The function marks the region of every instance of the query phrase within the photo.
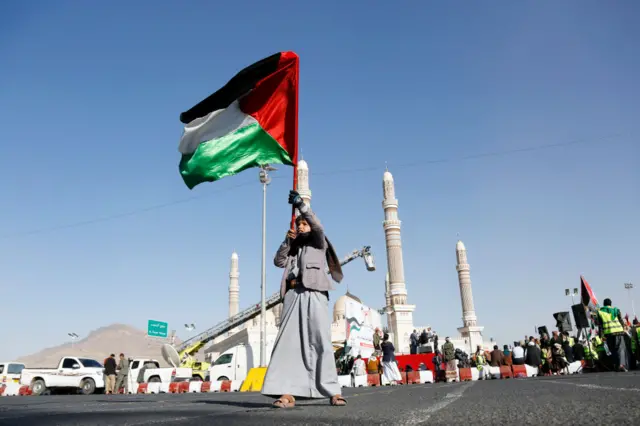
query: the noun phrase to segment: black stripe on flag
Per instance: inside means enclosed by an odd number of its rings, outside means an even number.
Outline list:
[[[277,71],[281,53],[278,52],[247,67],[238,72],[228,83],[211,95],[194,106],[190,109],[180,114],[180,121],[185,124],[189,123],[194,120],[205,116],[214,111],[226,108],[233,102],[254,88],[257,83],[261,80]]]

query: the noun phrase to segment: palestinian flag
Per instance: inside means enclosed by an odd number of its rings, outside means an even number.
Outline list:
[[[599,307],[598,301],[595,294],[586,280],[583,276],[580,276],[581,284],[581,298],[582,304],[586,307],[591,310],[597,310]]]
[[[202,182],[219,180],[224,177],[236,174],[248,168],[272,164],[296,165],[297,161],[297,134],[299,58],[294,52],[280,52],[253,64],[237,73],[226,85],[181,115],[179,120],[186,125],[178,148],[182,156],[179,169],[185,183],[191,189]]]

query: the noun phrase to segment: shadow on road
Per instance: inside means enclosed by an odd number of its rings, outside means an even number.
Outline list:
[[[234,401],[212,400],[195,400],[191,403],[198,404],[209,404],[227,406],[231,406],[243,408],[271,408],[271,403],[260,402],[240,401]]]

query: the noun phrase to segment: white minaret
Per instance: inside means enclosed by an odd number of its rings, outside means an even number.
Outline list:
[[[298,161],[297,172],[297,190],[301,197],[308,206],[312,205],[311,204],[311,191],[309,188],[309,171],[307,163],[302,159]]]
[[[399,353],[409,353],[410,335],[414,329],[412,313],[415,309],[415,305],[407,305],[407,292],[405,282],[401,238],[401,222],[398,217],[398,202],[395,196],[394,178],[388,170],[383,174],[383,205],[385,218],[383,225],[385,235],[387,254],[387,264],[389,279],[389,287],[391,307],[389,317],[389,327],[393,335],[394,346]]]
[[[229,285],[229,316],[230,318],[236,315],[239,311],[239,267],[238,256],[236,252],[234,251],[231,257],[230,272],[229,276],[230,280]]]
[[[389,274],[387,271],[385,281],[385,307],[390,307],[391,305],[391,300],[390,283]]]
[[[478,345],[483,345],[483,341],[482,332],[484,328],[477,326],[477,319],[474,306],[470,275],[470,267],[467,261],[467,254],[466,249],[462,241],[458,241],[456,245],[456,252],[457,264],[456,268],[458,275],[459,284],[462,309],[462,315],[463,327],[458,328],[462,338],[467,339],[469,343],[469,354],[474,353]]]

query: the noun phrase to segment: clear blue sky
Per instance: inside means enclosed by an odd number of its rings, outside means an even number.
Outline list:
[[[239,69],[279,50],[295,50],[301,57],[300,148],[310,167],[314,206],[341,256],[365,244],[373,246],[379,270],[368,274],[359,261],[346,267],[344,285],[331,295],[333,301],[348,288],[370,306],[382,307],[386,265],[382,222],[382,176],[385,160],[395,177],[403,229],[405,272],[410,303],[416,304],[415,325],[432,325],[441,335],[452,334],[462,324],[454,251],[458,231],[468,250],[477,314],[487,336],[506,343],[533,331],[534,325],[554,325],[551,313],[570,308],[563,288],[579,286],[579,274],[585,274],[600,298],[609,297],[625,311],[631,308],[622,283],[640,280],[637,257],[639,196],[640,32],[637,22],[640,5],[632,0],[612,4],[594,1],[437,4],[433,2],[325,2],[308,5],[303,2],[151,2],[13,1],[0,4],[0,198],[0,307],[4,320],[0,359],[12,358],[63,342],[70,331],[83,335],[103,325],[121,321],[144,329],[148,318],[168,321],[171,328],[194,321],[200,330],[226,317],[229,259],[234,248],[240,255],[241,308],[259,302],[261,189],[254,170],[188,191],[178,173],[179,113],[224,84]],[[287,229],[292,168],[281,167],[269,189],[268,224],[269,261]],[[588,140],[583,144],[468,160],[461,157],[571,141]],[[282,272],[268,265],[268,293],[276,292]]]

